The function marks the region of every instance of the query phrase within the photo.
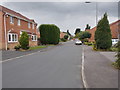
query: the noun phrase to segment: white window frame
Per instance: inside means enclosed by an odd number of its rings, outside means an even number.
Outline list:
[[[32,35],[31,37],[32,41],[37,41],[37,35]],[[35,37],[36,37],[36,38],[35,39]]]
[[[35,26],[33,22],[32,25],[32,29],[35,29]]]
[[[14,17],[12,16],[10,16],[10,23],[13,24],[14,24]]]
[[[18,42],[18,34],[12,33],[8,33],[8,42]],[[10,41],[9,39],[9,34],[11,39]],[[14,36],[14,41],[13,39]],[[16,35],[16,39],[15,37]]]
[[[31,28],[30,23],[29,21],[28,24],[28,28]]]
[[[22,25],[21,24],[21,20],[19,18],[18,20],[18,26]]]

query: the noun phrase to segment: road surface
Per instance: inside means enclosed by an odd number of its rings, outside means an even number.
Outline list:
[[[69,41],[71,42],[64,43],[61,45],[55,46],[55,48],[49,49],[42,52],[37,52],[34,54],[26,56],[20,58],[5,62],[2,65],[2,72],[3,78],[2,82],[3,88],[83,88],[83,85],[81,77],[81,68],[82,46],[76,46],[73,41]]]

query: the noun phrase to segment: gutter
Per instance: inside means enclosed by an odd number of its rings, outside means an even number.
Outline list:
[[[4,17],[4,29],[5,35],[4,33],[5,41],[5,50],[7,50],[7,37],[6,24],[6,16],[7,14],[5,12]]]

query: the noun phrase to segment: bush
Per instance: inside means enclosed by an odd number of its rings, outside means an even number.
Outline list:
[[[98,22],[97,29],[95,33],[95,38],[97,50],[98,49],[108,50],[112,45],[112,41],[111,38],[112,40],[111,32],[108,19],[107,18],[107,14],[105,13],[103,18]]]
[[[97,51],[95,50],[97,50],[96,45],[96,44],[97,43],[93,42],[93,50]]]
[[[117,45],[118,51],[116,56],[117,58],[116,62],[114,63],[117,68],[120,69],[120,40]]]
[[[29,37],[26,32],[22,32],[22,34],[19,40],[19,42],[21,46],[21,48],[26,50],[29,49]]]
[[[67,40],[68,39],[68,35],[65,35],[64,38],[65,39]]]
[[[89,41],[88,46],[92,46],[93,44],[94,43],[90,42]]]
[[[40,40],[42,44],[58,44],[59,43],[60,35],[60,30],[56,25],[50,24],[43,24],[39,26],[40,36],[41,36]]]
[[[16,49],[17,52],[21,47],[22,46],[18,45],[13,48]]]
[[[67,40],[63,38],[61,38],[61,41],[66,42]]]

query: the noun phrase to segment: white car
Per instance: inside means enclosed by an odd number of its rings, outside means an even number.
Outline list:
[[[113,46],[118,43],[118,39],[112,39],[112,46]]]
[[[80,41],[76,41],[75,44],[78,45],[82,45],[82,42]]]

